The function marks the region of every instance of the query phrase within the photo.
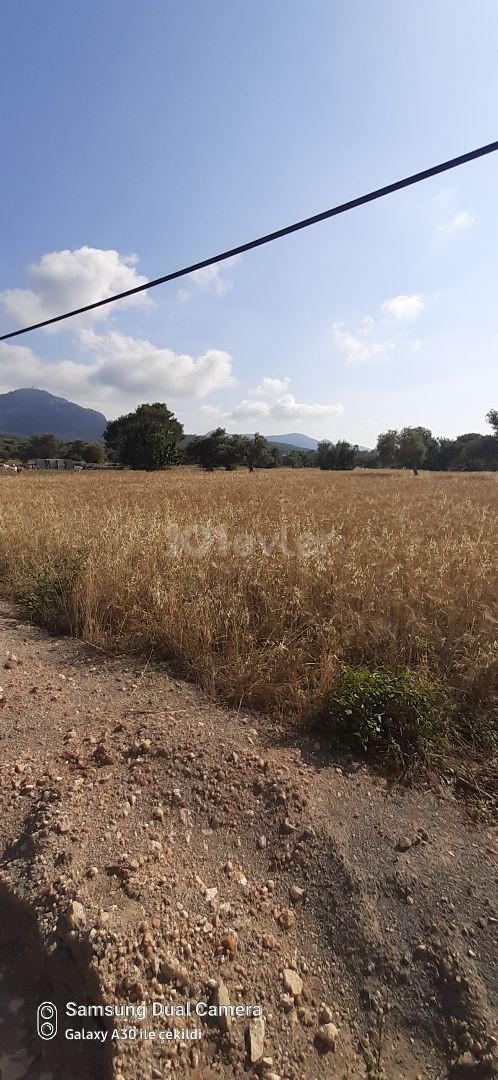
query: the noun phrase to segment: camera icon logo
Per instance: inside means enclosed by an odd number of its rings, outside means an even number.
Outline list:
[[[37,1032],[39,1037],[45,1040],[50,1040],[54,1038],[57,1032],[57,1009],[55,1005],[49,1001],[45,1001],[40,1004],[37,1010]]]

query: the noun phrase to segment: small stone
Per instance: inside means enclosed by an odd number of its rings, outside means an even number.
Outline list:
[[[281,826],[281,832],[285,834],[290,834],[296,831],[297,826],[292,823],[289,818],[285,818]]]
[[[322,1005],[319,1012],[319,1022],[323,1025],[332,1022],[333,1018],[333,1013],[332,1009],[325,1005]]]
[[[221,947],[225,953],[229,953],[231,957],[235,956],[237,952],[238,942],[238,936],[235,930],[228,930],[223,936],[221,940]]]
[[[428,955],[429,951],[429,947],[424,943],[420,943],[415,946],[413,953],[413,957],[416,959],[420,959]]]
[[[67,922],[70,929],[75,929],[84,927],[86,924],[86,914],[83,906],[78,900],[73,900],[69,906],[67,913]]]
[[[406,836],[403,836],[398,839],[396,846],[398,851],[404,852],[411,848],[413,843],[411,839]]]
[[[285,994],[280,997],[280,1004],[284,1011],[288,1013],[293,1009],[294,1005],[294,999],[292,995]]]
[[[296,919],[294,912],[290,908],[286,908],[281,911],[279,918],[279,921],[282,927],[286,930],[290,930],[294,926]]]
[[[230,996],[226,984],[220,979],[214,992],[214,1003],[217,1007],[230,1005]],[[228,1013],[217,1016],[217,1021],[219,1029],[224,1033],[226,1033],[230,1030],[231,1024],[231,1017]]]
[[[322,1048],[328,1051],[335,1051],[336,1047],[336,1043],[339,1033],[338,1029],[334,1023],[328,1022],[320,1027],[317,1032],[316,1039]]]
[[[162,821],[164,818],[164,810],[162,806],[158,806],[154,809],[153,814],[153,819],[158,821]]]
[[[303,988],[303,981],[299,974],[294,970],[287,967],[284,971],[283,976],[284,988],[295,998],[301,995]]]
[[[248,1050],[251,1063],[255,1063],[262,1058],[264,1050],[265,1022],[262,1017],[257,1017],[250,1020],[247,1035]]]
[[[166,958],[161,964],[159,972],[159,978],[165,982],[172,982],[175,978],[178,967],[177,963],[174,959]]]
[[[291,885],[289,892],[290,897],[293,902],[297,902],[303,898],[305,894],[305,890],[297,885]]]
[[[215,899],[218,893],[218,889],[215,887],[206,889],[204,894],[207,901],[210,902]]]
[[[258,842],[258,847],[261,849],[265,849],[267,846],[267,840],[266,836],[263,835],[259,837]]]

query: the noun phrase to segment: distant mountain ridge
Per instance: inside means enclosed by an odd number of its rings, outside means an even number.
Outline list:
[[[64,398],[57,397],[44,390],[29,388],[21,388],[0,395],[0,433],[21,437],[50,433],[62,440],[101,441],[107,424],[105,416],[96,410],[85,408]]]
[[[95,410],[83,407],[64,398],[56,396],[44,390],[32,388],[21,388],[0,395],[0,433],[20,438],[49,433],[64,441],[80,440],[85,441],[102,441],[104,431],[107,425],[107,419],[103,414]],[[270,446],[277,446],[284,453],[297,449],[312,452],[318,448],[319,440],[300,433],[293,432],[279,435],[269,435],[265,437]],[[182,438],[180,445],[185,447],[195,436],[186,434]],[[360,450],[369,450],[361,445]],[[251,438],[254,433],[244,436]]]

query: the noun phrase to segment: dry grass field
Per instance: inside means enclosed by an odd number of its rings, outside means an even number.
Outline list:
[[[0,481],[0,585],[4,595],[22,599],[33,619],[55,631],[68,631],[104,648],[150,652],[171,662],[179,673],[197,679],[211,695],[298,721],[341,714],[344,725],[365,707],[361,698],[369,672],[390,672],[403,681],[367,687],[369,698],[359,741],[379,736],[386,715],[400,725],[381,697],[386,695],[423,727],[436,713],[443,718],[438,737],[488,746],[492,737],[491,717],[496,689],[496,522],[498,483],[495,474],[412,474],[383,472],[321,473],[316,470],[205,474],[187,468],[158,474],[96,473],[69,475],[26,473]]]

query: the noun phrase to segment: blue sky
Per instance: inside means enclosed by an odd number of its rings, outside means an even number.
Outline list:
[[[195,0],[18,1],[1,7],[0,132],[3,150],[0,177],[0,332],[154,277],[497,138],[498,6],[494,0]],[[190,431],[205,431],[219,423],[233,431],[299,432],[373,445],[378,431],[413,423],[428,425],[437,435],[486,430],[484,412],[497,404],[498,159],[496,155],[246,255],[234,263],[159,288],[131,303],[0,345],[0,392],[24,385],[39,386],[115,416],[144,401],[165,400]]]

